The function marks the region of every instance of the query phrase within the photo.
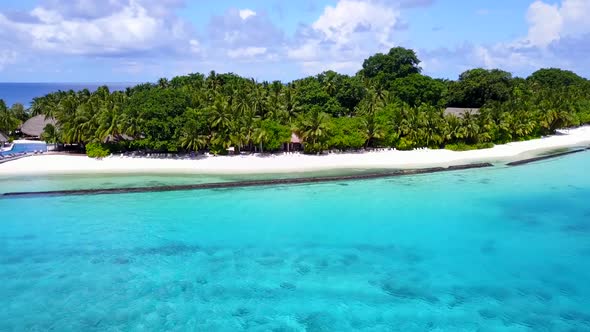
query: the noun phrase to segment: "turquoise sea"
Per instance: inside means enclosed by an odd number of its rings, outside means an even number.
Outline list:
[[[590,152],[513,168],[503,167],[364,181],[288,186],[158,193],[11,199],[0,199],[0,331],[590,331]],[[33,190],[47,186],[42,180],[27,182],[0,180],[0,187],[10,181],[11,190]],[[62,178],[49,181],[53,187],[61,180],[64,187],[81,186],[85,179]],[[150,181],[148,176],[113,181]]]

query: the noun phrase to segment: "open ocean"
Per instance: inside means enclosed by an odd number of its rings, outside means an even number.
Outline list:
[[[0,99],[3,99],[8,106],[9,107],[15,103],[20,103],[28,107],[29,107],[34,97],[38,97],[43,96],[49,93],[59,91],[59,90],[66,91],[71,89],[75,91],[86,89],[94,91],[99,87],[103,85],[107,85],[111,91],[124,90],[128,87],[136,85],[138,83],[0,83]]]
[[[0,199],[0,331],[544,331],[590,331],[590,172],[590,151],[518,167],[500,167],[376,180],[289,186],[133,194],[11,199]],[[0,189],[7,180],[12,190],[36,190],[48,187],[47,181],[0,179]],[[53,177],[50,186],[83,187],[84,177]],[[114,177],[111,182],[148,184],[149,177]],[[112,186],[105,177],[87,182],[89,186]],[[172,182],[183,182],[177,175]]]

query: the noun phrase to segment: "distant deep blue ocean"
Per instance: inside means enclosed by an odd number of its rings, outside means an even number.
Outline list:
[[[0,331],[590,331],[590,172],[590,152],[586,152],[515,168],[503,167],[384,179],[307,185],[158,193],[17,199],[0,199]],[[154,181],[147,176],[102,178],[63,177],[18,179],[0,179],[1,190],[41,190],[61,183],[61,187],[105,186]],[[181,176],[156,178],[160,182],[181,183]]]
[[[75,91],[86,89],[93,91],[103,85],[107,85],[111,91],[124,90],[128,87],[136,85],[138,83],[0,83],[0,99],[3,99],[9,107],[15,103],[20,103],[28,107],[29,107],[34,97],[38,97],[43,96],[49,93],[59,91],[59,90],[66,91],[71,89]]]

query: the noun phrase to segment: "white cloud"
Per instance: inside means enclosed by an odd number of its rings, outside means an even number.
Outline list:
[[[510,71],[517,70],[524,68],[534,68],[539,65],[536,59],[530,56],[531,55],[517,49],[507,48],[506,45],[501,44],[490,47],[477,46],[473,48],[473,55],[477,62],[475,65],[490,69],[499,68]]]
[[[565,37],[578,35],[590,32],[590,22],[587,18],[588,13],[590,13],[590,0],[563,0],[560,5],[556,4],[554,5],[538,0],[529,6],[527,14],[527,20],[529,24],[529,30],[527,38],[527,42],[532,46],[545,47],[552,43]]]
[[[241,9],[243,10],[239,10],[239,15],[243,21],[251,17],[256,16],[257,13],[254,11],[250,9]]]
[[[400,12],[383,1],[351,0],[340,0],[333,6],[326,6],[318,19],[309,26],[307,30],[301,31],[299,40],[291,46],[287,48],[286,53],[289,58],[300,62],[305,73],[315,74],[314,70],[340,69],[348,73],[352,73],[360,68],[363,59],[377,52],[386,51],[394,45],[392,35],[396,26],[400,21]]]
[[[11,64],[15,62],[17,57],[17,53],[15,51],[5,50],[0,50],[0,71],[4,69],[5,66]]]
[[[564,25],[562,33],[565,35],[570,35],[581,34],[590,32],[590,20],[588,20],[588,14],[590,14],[590,1],[586,0],[564,0],[561,7],[560,12],[564,21]]]
[[[120,67],[115,68],[115,70],[123,72],[129,74],[137,74],[143,72],[144,69],[143,64],[136,61],[128,61],[121,64]]]
[[[46,8],[39,7],[35,7],[31,12],[31,16],[36,17],[43,23],[47,24],[51,24],[58,23],[62,19],[61,15],[54,11],[45,9]]]
[[[390,39],[390,35],[399,17],[399,13],[392,8],[376,3],[370,1],[348,0],[340,0],[335,7],[327,6],[321,16],[312,25],[313,29],[323,33],[326,39],[340,45],[350,43],[358,32],[369,32],[374,35],[381,44],[386,45],[391,44]]]
[[[258,14],[248,9],[240,10],[231,8],[221,15],[212,17],[207,27],[208,33],[208,39],[212,46],[219,49],[231,49],[247,47],[264,47],[271,48],[279,46],[283,43],[284,38],[282,30],[273,24],[269,17],[264,13]]]
[[[287,56],[292,59],[297,60],[303,60],[303,61],[311,59],[317,59],[318,53],[320,46],[320,41],[318,40],[311,39],[302,44],[301,46],[289,49],[287,49]]]
[[[129,2],[119,10],[100,17],[86,18],[67,17],[55,9],[36,7],[29,14],[38,21],[11,21],[0,13],[0,30],[10,31],[37,50],[80,55],[109,55],[147,51],[172,45],[180,40],[187,40],[186,26],[180,21],[153,14],[137,0],[129,0]]]
[[[313,75],[322,72],[326,71],[331,70],[338,72],[353,72],[359,69],[360,64],[356,61],[341,61],[331,62],[309,61],[304,61],[302,64],[303,72],[308,75]]]
[[[585,19],[585,13],[590,13],[590,0],[564,0],[555,4],[538,0],[529,6],[525,16],[528,27],[527,34],[511,41],[502,42],[491,45],[473,45],[459,49],[461,55],[456,52],[446,58],[439,56],[429,56],[425,61],[429,70],[436,65],[443,68],[445,63],[449,66],[458,59],[470,67],[499,68],[520,74],[529,73],[543,67],[560,67],[580,72],[589,72],[587,55],[581,55],[585,43],[590,39],[590,20]]]
[[[199,41],[195,39],[191,39],[189,42],[190,50],[192,53],[200,53],[201,51],[201,47]]]
[[[266,53],[267,52],[267,48],[263,47],[244,47],[246,48],[241,48],[229,50],[227,53],[228,57],[233,58],[231,59],[244,58],[248,58],[262,55]]]
[[[529,29],[527,38],[527,42],[534,46],[539,46],[544,47],[548,45],[552,42],[559,39],[563,24],[563,19],[560,13],[557,5],[553,5],[547,4],[541,1],[537,1],[530,5],[527,15],[527,20],[529,24]]]

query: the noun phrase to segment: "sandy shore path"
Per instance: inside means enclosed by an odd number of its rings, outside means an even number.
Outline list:
[[[282,154],[262,156],[256,155],[201,157],[195,160],[155,159],[114,156],[98,160],[82,156],[54,155],[38,155],[0,164],[0,176],[56,174],[135,173],[176,173],[199,174],[243,174],[288,173],[329,170],[356,169],[382,169],[393,168],[400,169],[445,166],[477,162],[503,162],[527,158],[542,152],[556,149],[590,145],[590,125],[578,128],[560,131],[558,135],[522,142],[515,142],[503,145],[498,145],[490,149],[459,152],[446,150],[380,151],[361,153],[347,153],[322,155]]]

